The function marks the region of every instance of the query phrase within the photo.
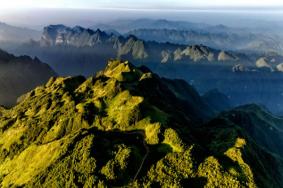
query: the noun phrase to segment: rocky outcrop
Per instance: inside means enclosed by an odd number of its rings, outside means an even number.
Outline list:
[[[256,62],[256,67],[259,68],[271,68],[271,65],[269,64],[267,59],[263,57],[261,58],[259,58]]]
[[[233,56],[233,55],[227,52],[223,51],[221,51],[218,55],[218,61],[235,61],[239,58]]]
[[[281,63],[276,66],[276,67],[278,71],[283,72],[283,63]]]

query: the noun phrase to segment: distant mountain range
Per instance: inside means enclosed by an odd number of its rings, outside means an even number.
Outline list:
[[[200,23],[195,23],[183,21],[173,21],[161,19],[160,20],[148,19],[139,19],[135,20],[119,20],[105,24],[97,24],[91,28],[95,29],[99,28],[108,31],[116,31],[126,35],[134,35],[139,38],[147,41],[166,42],[188,45],[201,44],[214,48],[226,50],[239,50],[255,52],[275,52],[283,54],[283,46],[281,33],[278,34],[270,32],[266,32],[262,29],[242,28],[234,28],[223,25],[211,25]]]
[[[18,27],[6,24],[7,23],[1,23],[0,21],[0,42],[11,42],[15,43],[26,42],[32,39],[36,40],[39,39],[40,39],[41,33],[40,31],[33,30],[28,28]]]
[[[61,75],[93,75],[98,70],[102,69],[109,58],[116,59],[128,59],[137,65],[146,65],[156,72],[163,76],[170,78],[179,78],[184,79],[195,86],[196,89],[203,94],[216,88],[227,96],[231,101],[232,106],[244,104],[251,102],[264,104],[271,110],[277,113],[283,111],[283,103],[281,99],[283,88],[281,82],[283,79],[283,75],[280,68],[283,61],[282,56],[275,53],[259,54],[249,54],[215,49],[202,45],[193,45],[189,46],[169,43],[161,43],[149,41],[144,41],[132,35],[127,37],[119,36],[99,30],[94,31],[90,29],[86,29],[78,26],[73,28],[67,27],[63,25],[52,25],[44,28],[44,31],[40,41],[33,41],[19,47],[16,51],[17,54],[27,54],[31,56],[36,56],[46,62],[57,72]],[[262,59],[267,62],[262,63]]]
[[[137,29],[127,33],[126,35],[134,35],[141,39],[148,41],[167,42],[178,44],[184,44],[188,45],[199,44],[204,44],[204,45],[219,49],[232,50],[246,51],[251,52],[277,52],[282,54],[283,50],[283,45],[281,41],[277,40],[276,36],[269,36],[266,34],[259,34],[247,33],[239,32],[241,33],[227,31],[221,32],[216,32],[209,30],[180,30],[158,29]]]
[[[283,54],[282,35],[271,32],[267,32],[263,30],[257,30],[249,28],[234,28],[223,25],[211,25],[200,23],[195,23],[183,21],[174,21],[162,19],[158,20],[150,19],[139,19],[135,20],[117,20],[114,22],[99,24],[91,27],[91,30],[95,30],[99,29],[105,31],[108,35],[125,36],[133,35],[146,41],[154,41],[164,43],[168,42],[176,44],[189,45],[197,45],[201,44],[213,48],[230,51],[231,50],[239,50],[245,52],[249,51],[258,53],[275,52],[281,54]],[[1,42],[0,47],[7,49],[13,49],[13,45],[25,42],[31,39],[35,40],[39,40],[42,32],[26,28],[12,26],[5,23],[0,23],[0,40]]]
[[[139,68],[128,62],[110,61],[105,69],[87,79],[81,76],[51,78],[44,86],[38,87],[26,94],[14,108],[10,109],[0,108],[0,187],[145,187],[241,187],[278,188],[283,187],[282,132],[283,120],[268,113],[262,108],[256,105],[242,106],[217,116],[214,109],[207,105],[193,87],[181,80],[175,80],[163,79],[144,66]],[[214,95],[218,100],[215,90]]]
[[[40,85],[44,83],[51,77],[57,75],[48,65],[43,63],[37,58],[33,59],[27,56],[21,56],[17,57],[0,50],[0,105],[11,106],[16,104],[17,98],[35,87]]]
[[[59,73],[66,74],[74,74],[74,72],[67,69],[75,69],[77,74],[91,74],[89,67],[85,70],[82,69],[85,66],[79,65],[75,68],[71,66],[64,66],[60,65],[68,62],[74,66],[78,63],[88,64],[93,67],[96,65],[90,65],[92,59],[95,58],[99,61],[103,62],[110,58],[123,58],[131,60],[137,63],[174,63],[172,62],[181,63],[232,63],[241,62],[249,65],[253,64],[251,59],[244,54],[214,49],[203,45],[191,45],[191,46],[169,43],[147,42],[140,39],[132,35],[125,37],[112,34],[110,35],[98,29],[95,31],[77,26],[73,28],[67,27],[63,25],[50,25],[52,26],[45,27],[40,41],[33,41],[19,48],[17,53],[21,53],[38,56],[45,61],[50,63]],[[72,63],[77,58],[73,56],[79,56],[82,60]],[[66,52],[71,52],[66,54],[66,56],[62,56]],[[84,57],[81,55],[87,55]],[[60,62],[56,61],[60,59]]]
[[[101,46],[108,45],[115,50],[118,58],[127,56],[132,59],[166,63],[171,61],[183,61],[187,58],[187,62],[192,61],[196,62],[201,61],[236,61],[240,59],[240,54],[232,53],[213,49],[206,46],[200,45],[187,46],[168,43],[146,42],[137,38],[136,36],[130,35],[127,37],[118,36],[104,32],[99,29],[95,31],[77,26],[73,28],[70,28],[63,25],[52,25],[44,28],[40,43],[40,47],[52,47],[56,46],[69,47],[77,47],[79,48]]]
[[[124,58],[132,60],[153,63],[170,63],[174,62],[183,63],[193,63],[197,62],[204,63],[221,63],[225,62],[227,64],[231,63],[235,65],[240,63],[246,66],[251,66],[255,68],[263,68],[255,63],[262,58],[269,59],[271,62],[270,68],[281,71],[279,63],[283,62],[283,57],[274,53],[269,53],[266,51],[262,56],[250,53],[250,50],[245,53],[241,53],[229,50],[219,50],[216,48],[212,48],[201,44],[197,45],[184,45],[168,42],[161,42],[145,41],[134,35],[129,35],[125,37],[115,34],[109,34],[99,29],[95,30],[87,29],[77,26],[73,28],[67,27],[63,25],[52,25],[44,28],[43,34],[39,43],[41,47],[60,47],[93,48],[94,53],[98,51],[97,47],[104,48],[104,53],[98,53],[95,55],[99,58],[106,54],[107,55],[111,54],[110,57],[119,58]],[[225,40],[224,36],[219,35],[218,37],[212,36],[208,37],[212,41],[217,42],[217,39],[221,40]],[[156,31],[157,36],[153,37],[158,41],[158,37],[163,36],[169,38],[171,37],[167,34],[163,35]],[[243,37],[234,37],[234,41],[230,40],[228,41],[234,45]],[[226,43],[222,45],[224,49],[234,48],[230,45]],[[148,31],[154,35],[155,31]],[[198,40],[195,35],[193,38]],[[185,39],[179,39],[183,41]]]
[[[130,20],[125,19],[123,20],[118,20],[111,22],[107,23],[97,24],[91,27],[93,29],[97,29],[99,28],[103,30],[115,30],[118,32],[122,33],[126,33],[132,30],[139,29],[160,29],[181,30],[188,30],[192,29],[199,30],[203,30],[207,29],[211,30],[215,32],[222,32],[227,31],[230,29],[229,28],[223,25],[218,25],[214,26],[202,23],[196,23],[184,21],[174,21],[163,19],[134,19]]]

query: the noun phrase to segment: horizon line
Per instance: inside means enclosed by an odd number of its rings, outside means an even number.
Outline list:
[[[30,10],[89,10],[87,11],[94,10],[109,10],[130,11],[250,11],[256,11],[254,10],[261,11],[268,11],[272,10],[283,11],[283,5],[279,6],[202,6],[182,7],[160,7],[162,8],[152,7],[154,8],[148,7],[135,8],[127,7],[92,7],[94,8],[82,7],[77,8],[71,7],[65,7],[67,8],[61,7],[34,7],[14,8],[8,8],[0,7],[0,10],[4,10],[9,11],[9,10],[13,11],[17,10],[21,11]]]

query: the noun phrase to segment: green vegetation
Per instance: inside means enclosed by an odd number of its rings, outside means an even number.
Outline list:
[[[170,145],[173,150],[173,151],[178,152],[182,152],[183,150],[184,145],[178,135],[173,129],[169,128],[170,129],[166,129],[164,133],[164,139],[163,143]]]
[[[233,116],[229,112],[203,124],[209,115],[213,113],[213,109],[207,108],[198,94],[186,83],[176,80],[172,81],[161,79],[155,74],[144,68],[137,68],[128,62],[110,61],[105,70],[88,79],[81,77],[51,78],[47,84],[33,90],[22,97],[18,105],[10,109],[0,108],[0,181],[1,187],[119,187],[123,186],[136,187],[282,187],[283,172],[281,155],[279,151],[277,157],[262,147],[273,143],[267,142],[257,142],[257,137],[249,132],[242,120]],[[254,127],[256,123],[276,130],[280,129],[280,119],[273,119],[259,109],[257,115],[250,123]],[[248,108],[238,109],[237,114],[245,113],[247,115],[255,111]],[[272,119],[268,124],[262,122],[267,118]],[[275,144],[272,151],[277,151]],[[207,112],[199,113],[202,109]]]

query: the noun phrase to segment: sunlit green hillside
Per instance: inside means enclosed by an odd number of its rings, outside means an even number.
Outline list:
[[[215,118],[217,111],[208,105],[191,86],[182,81],[162,79],[145,67],[138,68],[127,62],[110,61],[105,70],[100,72],[94,77],[87,78],[81,77],[51,78],[46,85],[36,88],[22,97],[18,105],[10,109],[0,108],[0,177],[1,187],[118,187],[122,186],[137,187],[274,187],[283,187],[282,179],[283,175],[281,154],[273,154],[268,151],[269,141],[264,147],[242,124],[246,120],[237,121],[228,115],[221,114]],[[260,126],[260,121],[250,121],[252,126]],[[278,127],[278,135],[282,134]],[[263,122],[266,116],[261,116]],[[250,113],[247,109],[246,114]]]

